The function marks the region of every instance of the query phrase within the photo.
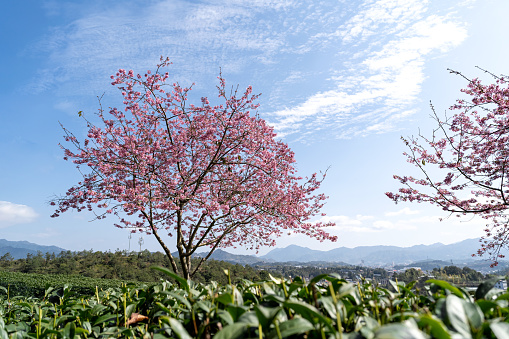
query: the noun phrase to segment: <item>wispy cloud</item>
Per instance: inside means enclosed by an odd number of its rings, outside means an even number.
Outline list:
[[[424,71],[426,60],[436,52],[444,53],[466,40],[467,32],[463,24],[447,16],[425,15],[427,2],[419,1],[387,1],[381,0],[366,6],[366,8],[348,21],[334,33],[321,36],[325,39],[339,38],[347,51],[340,54],[346,60],[330,79],[335,83],[335,88],[313,94],[300,104],[273,112],[276,130],[285,135],[320,129],[326,124],[329,129],[333,129],[337,138],[346,138],[374,133],[382,133],[395,129],[399,121],[414,113],[413,105],[421,90],[421,86],[425,78]],[[353,53],[357,44],[361,50]]]
[[[110,75],[119,68],[130,68],[141,72],[155,63],[161,55],[169,56],[176,65],[175,69],[177,80],[190,82],[202,80],[195,77],[201,74],[217,74],[219,67],[228,72],[235,72],[252,63],[272,62],[272,57],[284,44],[281,33],[271,28],[272,23],[268,20],[260,20],[264,13],[282,11],[285,7],[284,2],[272,1],[253,1],[247,5],[239,1],[221,1],[201,3],[179,0],[154,1],[143,5],[135,2],[124,3],[107,7],[95,6],[96,10],[84,11],[81,17],[64,26],[57,27],[33,50],[48,53],[47,67],[40,69],[38,78],[32,85],[34,89],[41,91],[55,88],[68,94],[97,94],[99,87],[101,92]],[[63,12],[54,1],[49,8],[52,15]],[[74,85],[70,88],[62,85],[72,81]]]
[[[352,218],[352,217],[341,215],[337,215],[339,216],[325,216],[320,219],[321,222],[332,222],[336,223],[337,226],[360,225],[365,221],[373,218],[373,216],[358,215]]]
[[[396,212],[387,212],[386,211],[385,216],[397,216],[408,215],[412,215],[419,214],[420,212],[416,210],[411,210],[410,208],[406,207]]]
[[[336,226],[326,229],[341,235],[345,233],[365,233],[386,231],[390,230],[394,231],[401,230],[415,230],[423,225],[437,225],[441,222],[439,216],[430,216],[414,217],[408,218],[408,216],[412,216],[420,213],[420,212],[407,207],[398,211],[392,212],[387,212],[383,215],[363,215],[349,216],[345,215],[329,216],[322,217],[319,221],[324,222],[332,222],[336,223]],[[391,217],[390,221],[385,217]],[[396,221],[393,217],[399,217]]]
[[[380,30],[383,30],[384,34],[389,35],[398,33],[413,23],[413,21],[421,19],[426,10],[426,6],[430,2],[425,0],[414,1],[404,0],[384,0],[365,5],[366,8],[350,19],[338,30],[332,35],[340,36],[344,42],[363,42],[373,36],[380,35]]]
[[[372,227],[373,229],[378,231],[391,230],[413,230],[417,229],[417,228],[416,224],[415,226],[412,221],[394,222],[386,220],[378,220],[374,222],[373,221]]]
[[[29,223],[34,221],[38,216],[38,215],[31,207],[6,201],[0,201],[0,228],[8,227],[16,224]]]
[[[448,51],[465,40],[467,33],[462,23],[447,13],[432,13],[430,0],[386,0],[357,2],[301,1],[275,1],[263,0],[246,2],[238,0],[197,2],[178,0],[163,0],[142,4],[134,2],[104,5],[98,2],[88,10],[72,8],[80,15],[65,25],[54,27],[33,51],[47,54],[46,65],[40,69],[31,86],[35,91],[49,91],[65,97],[71,107],[73,96],[85,95],[94,97],[108,90],[108,76],[121,67],[141,71],[154,65],[162,54],[173,59],[172,80],[186,85],[197,82],[197,89],[214,81],[220,66],[226,74],[240,75],[245,82],[259,81],[268,92],[268,104],[261,112],[275,127],[281,137],[302,138],[326,129],[322,136],[345,138],[395,130],[400,121],[407,119],[415,112],[414,104],[425,78],[424,69],[429,57]],[[53,1],[46,6],[48,15],[64,15],[63,4]]]

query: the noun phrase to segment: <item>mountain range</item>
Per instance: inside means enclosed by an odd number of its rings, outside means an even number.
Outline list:
[[[315,250],[295,245],[274,249],[262,256],[244,255],[237,255],[221,250],[217,250],[212,254],[211,259],[220,260],[236,263],[254,265],[254,264],[283,263],[299,264],[332,263],[336,265],[343,265],[389,266],[396,265],[403,266],[422,265],[440,266],[453,265],[462,267],[467,266],[474,266],[478,268],[489,269],[491,262],[484,257],[471,257],[480,247],[479,239],[468,239],[463,241],[447,245],[440,243],[429,245],[418,245],[410,247],[386,246],[361,246],[353,248],[341,247],[325,251]],[[508,266],[509,262],[501,261],[499,268]],[[204,257],[205,253],[201,253],[196,255]],[[508,254],[508,251],[504,251],[500,254]]]
[[[315,262],[319,261],[328,262],[343,262],[354,265],[364,264],[365,265],[371,265],[404,264],[418,261],[429,260],[458,261],[472,260],[472,254],[476,253],[480,246],[479,239],[468,239],[463,241],[447,245],[441,243],[437,243],[430,245],[418,245],[410,247],[386,246],[361,246],[353,248],[341,247],[326,251],[313,250],[308,248],[295,245],[291,245],[284,248],[277,248],[258,258],[277,261],[282,262]]]
[[[429,245],[418,245],[410,247],[386,246],[361,246],[353,248],[340,247],[326,251],[313,250],[306,247],[291,245],[284,248],[276,248],[261,256],[233,254],[223,250],[217,250],[211,255],[211,259],[231,262],[245,265],[249,265],[278,262],[297,263],[312,263],[316,262],[341,264],[375,266],[402,265],[410,265],[417,262],[424,262],[440,261],[460,266],[475,261],[481,261],[485,258],[472,258],[472,254],[476,253],[480,245],[479,239],[468,239],[463,241],[447,245],[440,243]],[[55,246],[44,246],[24,241],[10,241],[0,238],[0,256],[9,253],[14,259],[26,258],[27,253],[35,254],[39,251],[43,253],[53,253],[58,254],[66,249]],[[207,253],[199,253],[195,256],[203,256]],[[508,251],[501,253],[507,255]]]
[[[62,251],[66,251],[65,249],[55,246],[46,246],[40,245],[26,241],[9,241],[4,239],[0,239],[0,257],[8,253],[15,259],[19,259],[26,258],[28,253],[35,255],[40,251],[44,254],[47,253],[53,253],[58,254]]]

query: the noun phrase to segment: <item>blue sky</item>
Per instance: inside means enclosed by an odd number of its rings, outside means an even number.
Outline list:
[[[330,168],[321,190],[330,197],[323,211],[338,225],[329,231],[339,237],[338,243],[321,243],[299,236],[286,236],[278,240],[278,247],[296,244],[324,250],[340,246],[383,245],[411,246],[417,244],[450,243],[482,235],[483,220],[449,218],[437,208],[416,204],[395,204],[383,194],[399,187],[391,175],[416,173],[401,153],[405,150],[399,137],[429,132],[433,129],[429,106],[430,99],[439,112],[443,112],[462,94],[458,91],[467,85],[463,79],[448,73],[447,68],[458,70],[471,77],[486,78],[476,65],[498,74],[507,73],[506,62],[509,2],[502,0],[423,0],[307,1],[303,0],[133,1],[8,1],[0,14],[0,80],[0,238],[29,241],[74,250],[102,250],[129,249],[128,231],[114,228],[112,219],[91,222],[92,214],[69,212],[56,219],[49,218],[53,211],[47,202],[56,194],[62,194],[81,177],[74,166],[64,160],[58,144],[63,141],[60,122],[79,136],[84,136],[85,125],[76,112],[82,111],[92,119],[99,106],[97,97],[103,95],[104,106],[121,106],[121,96],[110,83],[109,75],[122,68],[143,72],[154,67],[162,54],[172,59],[171,80],[186,85],[195,84],[192,97],[213,96],[220,68],[228,83],[244,88],[250,85],[261,94],[259,114],[277,129],[278,135],[295,151],[300,173],[306,175]],[[159,250],[155,240],[145,235],[143,248]],[[138,234],[131,241],[131,249],[138,248]],[[231,252],[246,253],[239,247]],[[263,248],[260,255],[271,249]]]

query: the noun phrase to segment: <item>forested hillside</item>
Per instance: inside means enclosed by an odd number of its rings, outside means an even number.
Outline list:
[[[159,252],[152,253],[147,251],[137,253],[124,251],[109,252],[79,251],[81,252],[62,251],[58,255],[40,252],[36,255],[27,254],[26,259],[14,259],[8,253],[0,257],[0,270],[7,271],[29,273],[77,275],[94,278],[99,278],[142,281],[148,282],[157,281],[164,276],[160,272],[150,269],[151,266],[158,266],[169,267],[169,262],[166,256]],[[236,282],[242,279],[259,280],[268,278],[268,273],[263,270],[257,270],[247,265],[233,264],[223,261],[207,260],[192,279],[197,282],[203,282],[216,281],[222,283],[228,283],[224,270],[228,269]]]

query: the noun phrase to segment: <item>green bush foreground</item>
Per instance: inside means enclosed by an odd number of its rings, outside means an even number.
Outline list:
[[[483,282],[473,294],[440,280],[430,280],[423,290],[417,292],[413,283],[391,282],[392,289],[381,288],[365,281],[358,284],[350,283],[336,275],[320,275],[308,282],[298,278],[291,280],[273,278],[265,281],[253,282],[246,280],[236,284],[200,283],[182,279],[166,269],[157,268],[178,282],[181,286],[165,281],[150,285],[125,284],[119,287],[96,288],[94,293],[85,297],[72,292],[74,287],[48,288],[40,298],[13,296],[8,289],[0,286],[0,338],[106,338],[123,337],[146,338],[211,338],[220,339],[243,338],[471,338],[509,338],[509,292],[493,288],[499,277]]]

